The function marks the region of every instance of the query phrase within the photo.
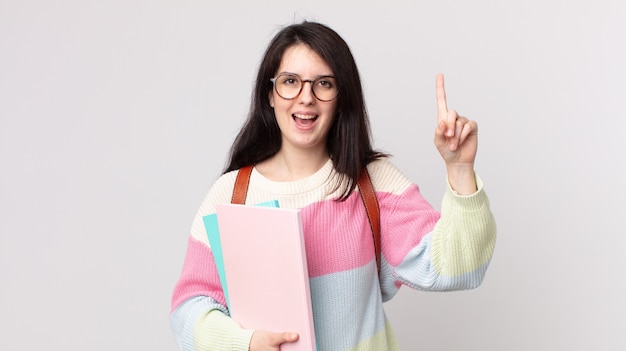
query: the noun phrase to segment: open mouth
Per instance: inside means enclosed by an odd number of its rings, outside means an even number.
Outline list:
[[[303,125],[308,124],[310,124],[316,121],[318,117],[318,115],[312,115],[292,114],[292,117],[296,123]]]

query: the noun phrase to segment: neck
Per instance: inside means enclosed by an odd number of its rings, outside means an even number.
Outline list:
[[[309,152],[303,153],[297,153],[289,152],[285,150],[281,150],[271,158],[256,165],[257,170],[267,178],[276,181],[294,181],[308,177],[321,169],[328,160],[329,156],[326,151],[314,153]]]

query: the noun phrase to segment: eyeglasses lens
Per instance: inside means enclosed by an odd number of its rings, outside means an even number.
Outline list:
[[[310,82],[312,86],[313,92],[316,98],[322,101],[329,101],[334,99],[338,93],[334,77],[320,77],[312,81],[307,79],[303,82],[300,77],[293,75],[280,75],[275,80],[275,85],[277,93],[282,97],[286,99],[292,99],[298,96],[302,89],[303,83]]]

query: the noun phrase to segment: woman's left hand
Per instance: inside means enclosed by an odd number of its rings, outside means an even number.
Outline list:
[[[444,85],[444,78],[442,74],[438,74],[436,80],[437,114],[438,123],[435,132],[434,142],[440,154],[445,162],[448,173],[448,178],[451,185],[457,192],[466,194],[474,192],[476,188],[474,174],[474,163],[477,151],[478,131],[478,126],[476,122],[460,115],[454,110],[448,110]]]

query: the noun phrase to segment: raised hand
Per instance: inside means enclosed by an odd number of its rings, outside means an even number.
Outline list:
[[[476,187],[474,175],[474,163],[477,151],[478,127],[476,122],[461,116],[454,110],[448,110],[447,105],[443,74],[438,74],[436,78],[437,115],[438,123],[435,132],[434,143],[445,162],[448,173],[448,179],[454,190],[461,194],[467,195],[476,191]]]

